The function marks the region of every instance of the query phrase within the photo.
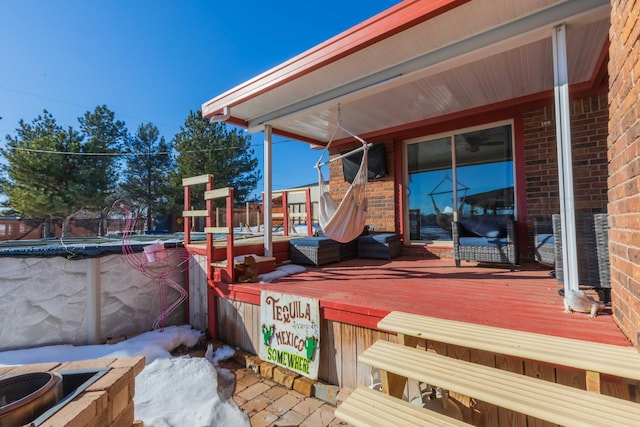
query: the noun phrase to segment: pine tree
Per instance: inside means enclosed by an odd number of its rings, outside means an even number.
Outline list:
[[[82,153],[100,153],[104,155],[96,156],[84,156],[78,159],[81,163],[81,170],[88,175],[81,179],[90,182],[95,193],[92,201],[88,204],[99,208],[104,206],[106,200],[114,193],[118,186],[120,165],[119,158],[112,155],[121,153],[130,138],[124,122],[114,120],[114,114],[105,106],[97,106],[94,112],[86,112],[83,117],[79,118],[80,129],[85,139],[81,149]]]
[[[1,166],[0,189],[8,199],[2,203],[18,214],[30,217],[41,217],[48,221],[63,219],[62,236],[68,238],[69,220],[83,209],[100,211],[106,206],[106,199],[112,192],[118,180],[118,175],[114,165],[115,157],[104,154],[114,153],[122,143],[126,130],[123,123],[113,119],[113,114],[104,106],[100,106],[92,113],[88,112],[79,120],[83,134],[70,127],[65,129],[58,125],[53,116],[46,110],[30,123],[21,120],[14,136],[8,135],[6,148],[0,150],[7,162]]]
[[[151,123],[141,124],[127,149],[128,156],[126,162],[126,168],[123,173],[124,179],[121,187],[125,195],[141,208],[146,215],[148,228],[152,229],[154,213],[165,213],[167,202],[167,192],[169,185],[169,173],[173,166],[173,159],[170,152],[171,148],[164,138],[159,136],[159,129]]]
[[[234,187],[235,202],[240,203],[244,202],[257,185],[261,177],[260,171],[256,170],[258,162],[250,145],[250,137],[237,129],[229,130],[226,124],[218,123],[212,123],[202,117],[200,111],[190,113],[180,131],[174,138],[174,145],[177,152],[176,173],[171,177],[175,195],[181,199],[182,189],[181,178],[213,173],[215,188]],[[194,196],[194,205],[198,205],[202,202],[197,192]]]

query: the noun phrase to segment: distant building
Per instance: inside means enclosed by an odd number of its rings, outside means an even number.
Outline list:
[[[0,216],[0,241],[7,240],[16,240],[37,239],[42,237],[42,229],[43,223],[42,219],[23,218],[16,216]]]

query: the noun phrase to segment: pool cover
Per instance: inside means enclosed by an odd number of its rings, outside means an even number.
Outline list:
[[[73,260],[99,257],[112,254],[123,254],[122,247],[122,240],[120,236],[107,237],[59,238],[28,240],[13,240],[0,242],[0,257],[51,257],[58,256]],[[146,245],[163,242],[166,248],[183,248],[183,233],[176,234],[156,235],[136,235],[131,237],[131,248],[136,252],[141,252]]]

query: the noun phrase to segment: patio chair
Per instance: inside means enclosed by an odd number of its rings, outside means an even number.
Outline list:
[[[596,244],[596,250],[599,268],[600,286],[601,288],[606,289],[604,299],[606,304],[609,302],[611,285],[610,276],[610,264],[608,244],[608,232],[609,228],[608,223],[608,216],[606,213],[594,214],[594,220]]]
[[[550,266],[555,266],[555,242],[554,238],[552,220],[550,216],[545,217],[534,217],[533,220],[534,248],[534,254],[536,262]]]
[[[462,217],[452,223],[452,229],[455,263],[456,267],[460,267],[460,260],[508,264],[511,271],[515,271],[515,266],[518,261],[516,223],[511,215],[477,215]]]
[[[606,212],[597,214],[580,214],[576,216],[576,238],[578,270],[578,284],[584,286],[593,287],[598,292],[600,299],[608,304],[610,296],[610,272],[608,242],[608,218]],[[555,213],[552,218],[555,245],[556,279],[558,283],[564,283],[561,216]]]
[[[290,259],[292,263],[297,264],[311,265],[318,266],[340,261],[340,243],[327,237],[305,237],[303,238],[297,238],[289,240],[290,250]]]

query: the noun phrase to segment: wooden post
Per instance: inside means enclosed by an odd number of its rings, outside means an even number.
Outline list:
[[[227,274],[230,279],[230,283],[234,283],[235,279],[234,274],[234,244],[233,221],[234,197],[234,189],[230,187],[230,192],[226,199],[226,209],[227,221],[226,225],[229,227],[229,232],[227,235]]]
[[[212,265],[214,256],[213,239],[213,233],[206,233],[206,247],[207,269],[207,278],[213,278],[213,267]],[[214,203],[213,199],[207,199],[205,203],[206,209],[209,213],[205,219],[205,227],[213,227],[213,219],[212,215]],[[206,184],[206,191],[210,191],[214,189],[213,177],[210,177]]]
[[[287,236],[289,235],[289,219],[288,196],[288,192],[283,190],[281,198],[282,202],[283,219],[283,223],[284,235]]]
[[[588,391],[592,391],[597,393],[601,393],[600,374],[599,372],[591,371],[586,371],[586,388]]]
[[[406,346],[414,348],[418,347],[419,343],[419,338],[414,337],[404,334],[398,333],[397,335],[398,343]]]
[[[380,373],[381,374],[382,390],[385,393],[389,395],[397,398],[402,399],[403,393],[408,380],[407,378],[387,371],[381,370]]]
[[[183,225],[184,241],[184,245],[187,246],[190,244],[190,236],[191,218],[188,216],[183,216]],[[188,186],[184,186],[184,211],[187,211],[191,209],[191,201],[190,186],[186,185]]]
[[[247,202],[245,204],[245,215],[246,221],[245,223],[247,232],[250,232],[250,204],[251,203]]]
[[[213,260],[214,256],[213,237],[213,233],[206,233],[206,251],[207,273],[207,321],[210,337],[215,340],[218,340],[217,319],[217,303],[216,288],[214,280],[214,273]],[[213,208],[214,204],[213,200],[209,199],[205,203],[208,214],[205,219],[205,224],[208,228],[213,226]],[[211,174],[206,184],[206,191],[210,191],[214,189],[214,178]]]
[[[308,235],[309,237],[313,235],[313,217],[311,199],[311,189],[307,188],[305,192],[306,200],[306,205],[305,207],[307,215],[306,214],[307,220],[306,218],[307,224],[307,229]]]

